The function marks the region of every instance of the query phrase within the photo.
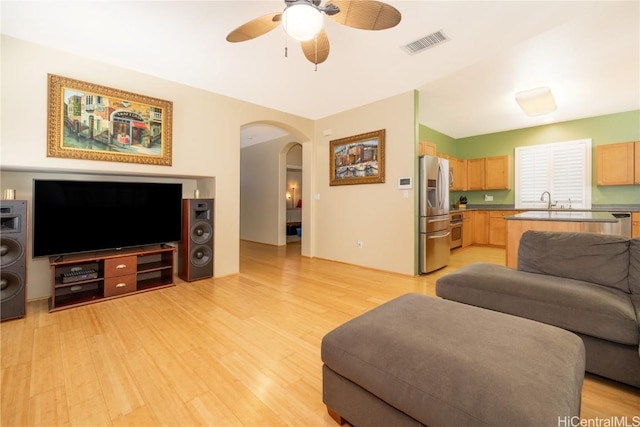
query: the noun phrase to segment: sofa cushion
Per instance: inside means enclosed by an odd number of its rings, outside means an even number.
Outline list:
[[[521,238],[518,251],[518,270],[555,276],[595,283],[630,292],[628,279],[629,267],[629,239],[619,236],[590,233],[534,231],[525,231]]]
[[[452,273],[438,279],[436,283],[436,294],[443,298],[523,317],[552,325],[575,332],[627,345],[639,345],[638,324],[635,311],[629,295],[617,289],[577,280],[515,270],[494,264],[476,263],[463,267]]]
[[[635,238],[630,240],[630,255],[629,278],[629,283],[630,291],[634,294],[640,295],[640,238]]]

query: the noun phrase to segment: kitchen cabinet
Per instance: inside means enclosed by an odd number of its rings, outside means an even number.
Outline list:
[[[502,156],[487,157],[485,160],[485,189],[489,190],[502,189],[510,189],[510,156],[506,155]]]
[[[467,164],[467,190],[495,190],[510,189],[510,177],[511,157],[507,155],[483,158],[471,159],[466,160]]]
[[[489,215],[489,244],[496,246],[506,246],[506,221],[503,216],[503,211],[492,211]]]
[[[453,157],[449,157],[450,167],[450,173],[452,180],[450,187],[451,190],[458,191],[462,191],[467,189],[467,160],[460,159]]]
[[[489,211],[475,211],[473,219],[474,223],[473,232],[474,232],[473,237],[474,244],[487,245],[489,242]]]
[[[483,190],[485,187],[485,158],[480,158],[476,159],[467,159],[467,190]]]
[[[436,156],[436,144],[428,141],[420,141],[419,144],[419,155],[425,155]]]
[[[632,214],[632,237],[640,237],[640,212],[635,212],[633,213]]]
[[[520,212],[514,211],[490,211],[489,216],[489,244],[494,246],[505,247],[507,242],[506,229],[506,221],[504,217],[509,216],[515,215]]]
[[[635,172],[635,176],[634,183],[638,185],[640,185],[640,141],[636,141],[634,144],[634,148],[635,156],[634,154]]]
[[[463,212],[463,224],[462,231],[463,229],[462,240],[462,246],[463,248],[473,244],[474,242],[474,212]]]
[[[627,185],[640,184],[640,142],[628,142],[615,144],[599,145],[596,148],[597,174],[597,185],[601,186],[620,185]]]

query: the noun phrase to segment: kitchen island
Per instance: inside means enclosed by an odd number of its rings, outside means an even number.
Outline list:
[[[561,210],[550,210],[548,211],[529,211],[506,217],[506,266],[517,269],[517,255],[520,238],[524,232],[528,230],[549,231],[586,232],[605,234],[620,234],[620,222],[612,213],[604,212]]]

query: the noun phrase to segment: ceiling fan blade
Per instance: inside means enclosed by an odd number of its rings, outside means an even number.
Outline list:
[[[382,30],[394,27],[401,21],[401,14],[397,9],[390,5],[385,3],[373,0],[331,0],[328,5],[332,4],[340,8],[340,12],[328,17],[338,23],[354,28],[366,30]]]
[[[241,42],[253,39],[262,35],[270,31],[279,25],[281,21],[281,12],[276,13],[272,13],[252,20],[240,26],[228,34],[226,40],[230,42]]]
[[[312,63],[317,65],[325,61],[328,57],[330,49],[329,41],[324,29],[319,32],[315,38],[307,41],[301,42],[301,47],[306,58]]]

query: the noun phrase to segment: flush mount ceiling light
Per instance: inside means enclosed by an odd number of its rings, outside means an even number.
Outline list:
[[[515,98],[522,109],[528,116],[537,116],[549,113],[557,109],[551,90],[547,87],[541,87],[524,91],[516,93]]]
[[[319,9],[314,4],[304,1],[299,1],[287,6],[282,15],[282,21],[283,27],[287,34],[298,41],[306,41],[315,37],[321,31],[323,24],[323,18]]]

